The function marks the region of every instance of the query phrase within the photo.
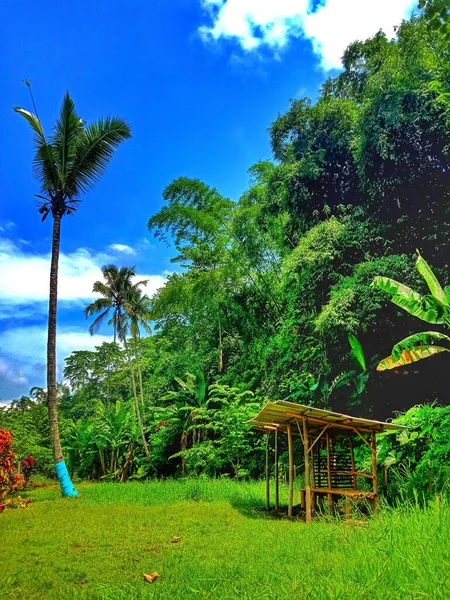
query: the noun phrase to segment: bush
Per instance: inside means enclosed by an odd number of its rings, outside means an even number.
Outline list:
[[[450,406],[445,407],[429,404],[415,406],[394,420],[395,423],[407,426],[407,430],[385,434],[379,439],[377,460],[379,465],[388,470],[389,482],[387,489],[387,494],[390,499],[400,496],[407,497],[412,499],[418,495],[425,497],[429,495],[448,493],[450,489]]]
[[[12,442],[13,436],[11,431],[0,428],[0,504],[3,506],[2,502],[9,493],[22,487],[24,483],[24,479],[19,473],[15,473],[17,467],[14,465],[15,459],[15,454],[12,449]]]

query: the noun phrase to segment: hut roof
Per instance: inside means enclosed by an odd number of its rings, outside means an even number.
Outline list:
[[[295,424],[296,419],[302,419],[306,417],[309,429],[320,429],[327,425],[330,430],[334,430],[335,434],[355,428],[359,430],[379,433],[384,431],[408,429],[407,427],[387,422],[383,422],[351,416],[326,410],[285,401],[280,400],[266,404],[256,416],[246,422],[256,429],[271,429],[275,430],[286,431],[288,424]]]

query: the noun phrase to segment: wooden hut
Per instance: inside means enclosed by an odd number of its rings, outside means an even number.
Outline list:
[[[292,517],[294,488],[294,471],[293,436],[301,437],[303,448],[305,476],[305,487],[300,490],[300,503],[305,512],[306,523],[310,521],[318,499],[327,499],[331,513],[335,502],[340,498],[345,498],[346,513],[350,512],[350,501],[361,498],[371,502],[375,511],[377,506],[376,434],[384,431],[405,429],[404,426],[346,415],[330,411],[283,401],[267,403],[260,412],[248,422],[253,427],[266,432],[266,505],[270,507],[270,462],[269,458],[270,434],[274,431],[275,447],[275,510],[279,509],[278,432],[287,433],[289,456],[289,495],[288,516]],[[359,439],[370,448],[372,459],[371,473],[364,473],[356,470],[353,447],[355,438]],[[358,480],[361,476],[372,481],[371,491],[358,489]]]

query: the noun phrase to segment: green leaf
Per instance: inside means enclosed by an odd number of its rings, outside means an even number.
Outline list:
[[[401,295],[395,295],[391,300],[394,304],[398,306],[414,316],[426,322],[434,324],[441,324],[445,322],[445,316],[444,309],[441,304],[431,295],[421,296],[413,292],[418,296],[420,296],[419,301],[415,296],[405,297]]]
[[[416,262],[416,267],[418,271],[422,276],[425,280],[428,286],[433,297],[441,303],[446,306],[450,306],[446,295],[429,265],[423,258],[417,250],[418,256]]]
[[[393,360],[392,356],[387,357],[378,364],[377,371],[382,371],[397,368],[405,365],[410,364],[439,353],[449,351],[447,348],[435,346],[420,346],[409,350],[411,351],[404,350],[397,361]]]
[[[402,340],[395,345],[392,350],[392,359],[395,361],[399,360],[403,351],[415,350],[421,347],[427,347],[438,341],[444,340],[450,343],[450,337],[442,333],[429,331],[429,332],[416,333]]]
[[[363,371],[366,371],[366,364],[364,352],[361,344],[357,338],[353,335],[349,333],[348,338],[349,342],[352,349],[352,354],[357,361],[361,367]]]
[[[392,451],[390,452],[389,452],[383,464],[384,464],[384,466],[388,467],[398,462],[397,458],[394,452]]]
[[[412,298],[421,302],[422,296],[407,286],[390,278],[381,276],[375,276],[374,280],[372,285],[379,288],[388,293],[394,296],[403,296],[407,298]]]

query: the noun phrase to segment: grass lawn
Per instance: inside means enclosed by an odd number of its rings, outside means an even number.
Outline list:
[[[177,481],[116,484],[107,483],[79,485],[80,498],[62,500],[56,487],[37,489],[31,493],[35,501],[25,509],[5,510],[0,516],[0,599],[44,599],[190,599],[265,600],[288,599],[334,600],[381,599],[450,599],[450,511],[447,505],[433,505],[425,510],[413,507],[396,510],[382,510],[377,517],[361,525],[322,519],[307,526],[303,522],[269,518],[257,509],[263,507],[264,483],[238,483],[231,481],[184,480]],[[161,575],[153,584],[145,583],[142,574],[156,571]],[[180,543],[169,543],[173,536],[181,536]]]

